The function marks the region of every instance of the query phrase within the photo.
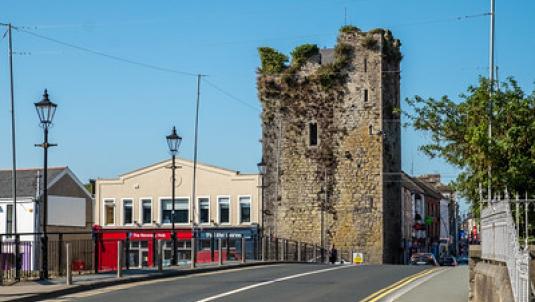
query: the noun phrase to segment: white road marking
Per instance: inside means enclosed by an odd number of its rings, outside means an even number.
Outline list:
[[[186,279],[204,276],[220,274],[248,270],[280,266],[282,264],[277,264],[273,265],[259,266],[254,266],[239,268],[217,271],[195,274],[166,278],[144,281],[135,282],[117,285],[104,288],[91,290],[67,295],[56,298],[45,300],[42,302],[61,302],[72,301],[78,299],[97,295],[130,288],[135,287],[154,284],[159,283],[177,281],[175,280]]]
[[[209,297],[196,301],[198,302],[206,302],[213,301],[220,298],[228,296],[255,288],[271,284],[301,277],[309,275],[322,273],[324,272],[331,271],[351,267],[356,267],[354,266],[349,265],[345,266],[337,266],[332,268],[317,270],[309,272],[292,275],[275,279],[268,281],[258,283],[247,286],[222,293]]]

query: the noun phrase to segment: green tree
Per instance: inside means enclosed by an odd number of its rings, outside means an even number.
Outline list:
[[[459,102],[455,102],[446,96],[439,99],[415,97],[406,100],[411,110],[404,112],[413,128],[431,134],[431,143],[420,146],[420,150],[431,158],[441,157],[462,171],[452,185],[475,206],[479,198],[479,183],[486,189],[488,183],[487,168],[490,163],[492,170],[492,188],[494,192],[502,192],[506,188],[511,192],[535,194],[535,92],[527,96],[513,78],[509,78],[498,86],[497,91],[490,97],[490,80],[481,77],[478,86],[470,86]],[[488,140],[488,116],[489,100],[492,100],[492,139]]]

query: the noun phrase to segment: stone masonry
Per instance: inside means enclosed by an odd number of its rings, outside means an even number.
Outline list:
[[[292,61],[287,69],[279,74],[268,74],[259,69],[258,80],[259,97],[262,103],[262,134],[263,156],[267,166],[265,181],[265,232],[278,237],[320,244],[323,230],[326,249],[334,244],[339,250],[363,252],[367,263],[399,263],[401,255],[401,195],[400,176],[401,164],[399,106],[400,102],[400,83],[399,64],[401,57],[399,40],[394,39],[388,30],[378,29],[365,33],[354,27],[345,31],[341,29],[336,49],[322,49],[296,69]],[[314,124],[317,128],[317,144],[311,146]],[[343,55],[348,56],[346,61],[341,60]],[[329,64],[338,68],[327,69]]]

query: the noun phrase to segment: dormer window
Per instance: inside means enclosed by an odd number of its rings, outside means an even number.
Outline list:
[[[309,123],[309,146],[317,146],[318,142],[318,137],[317,124],[316,122],[313,122]]]

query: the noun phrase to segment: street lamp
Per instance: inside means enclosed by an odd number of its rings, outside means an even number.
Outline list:
[[[263,156],[261,160],[257,165],[259,173],[261,176],[261,189],[262,209],[261,214],[262,232],[262,236],[265,236],[265,226],[264,222],[265,211],[264,192],[265,184],[266,164],[264,159]]]
[[[48,279],[48,248],[47,225],[47,214],[48,192],[47,188],[48,150],[49,147],[57,146],[58,145],[48,143],[48,130],[51,126],[56,111],[57,105],[49,100],[46,88],[42,100],[34,104],[40,121],[40,125],[44,131],[44,142],[41,144],[37,144],[34,146],[43,148],[44,152],[43,195],[42,194],[43,217],[43,236],[41,239],[41,246],[42,254],[41,252],[42,262],[41,260],[42,267],[40,277],[42,279]]]
[[[169,150],[172,156],[172,167],[171,165],[172,173],[172,213],[171,217],[172,225],[172,243],[173,249],[172,256],[172,260],[171,264],[176,266],[177,262],[177,243],[175,229],[175,171],[177,167],[175,163],[176,155],[180,146],[182,139],[177,133],[175,127],[173,127],[171,134],[166,136],[166,139],[168,144]]]

